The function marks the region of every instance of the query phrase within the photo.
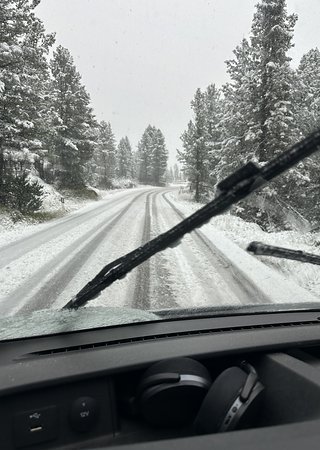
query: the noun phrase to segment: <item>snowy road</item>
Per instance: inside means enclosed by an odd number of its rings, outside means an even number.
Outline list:
[[[4,315],[62,306],[108,263],[171,227],[183,218],[181,211],[170,201],[170,188],[144,188],[115,194],[108,199],[74,213],[64,218],[36,228],[33,233],[0,247],[0,312]],[[179,246],[165,250],[134,270],[123,279],[113,284],[91,303],[92,305],[123,306],[147,309],[216,305],[237,305],[255,302],[259,303],[268,301],[255,286],[242,276],[200,230],[184,237]]]

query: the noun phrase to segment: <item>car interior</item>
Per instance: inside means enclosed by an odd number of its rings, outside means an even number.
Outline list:
[[[227,449],[235,447],[242,449],[318,448],[320,433],[320,312],[316,310],[249,314],[238,314],[210,317],[194,317],[166,320],[0,342],[1,388],[0,416],[1,420],[1,449],[80,449],[84,448],[161,449]]]

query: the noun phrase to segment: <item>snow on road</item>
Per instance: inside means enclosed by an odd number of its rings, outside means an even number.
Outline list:
[[[162,264],[166,268],[168,276],[166,280],[172,291],[172,296],[179,307],[194,307],[208,305],[234,304],[239,305],[242,301],[229,286],[219,270],[221,263],[212,252],[205,248],[204,244],[199,241],[196,236],[190,234],[185,237],[180,244],[173,248],[170,248],[162,252],[159,256],[155,256],[151,263],[153,268],[151,280],[154,280],[153,284],[157,282],[156,265],[157,258],[162,258]],[[153,229],[159,233],[163,233],[181,220],[170,205],[165,200],[162,194],[154,198],[156,206],[155,210],[160,212],[154,219]],[[157,309],[162,305],[152,304],[153,308]],[[157,298],[157,295],[151,296]]]
[[[90,205],[64,218],[30,228],[18,239],[10,241],[10,231],[7,245],[3,235],[0,247],[0,312],[5,315],[50,308],[60,308],[108,263],[175,225],[181,218],[181,207],[185,214],[187,207],[177,199],[176,194],[171,194],[172,189],[146,187],[122,192]],[[263,265],[237,247],[232,247],[238,261],[235,266],[230,258],[224,257],[221,243],[225,238],[224,249],[233,244],[223,236],[218,243],[216,232],[210,236],[210,230],[188,234],[177,247],[165,250],[129,273],[125,278],[116,282],[89,304],[93,306],[132,307],[147,309],[155,309],[217,305],[233,305],[271,302],[270,298],[253,283],[256,278],[245,277],[239,268],[245,257],[249,259],[253,272],[258,273]]]
[[[223,249],[224,254],[228,253],[233,259],[238,261],[237,265],[248,271],[254,271],[256,277],[260,271],[259,266],[265,273],[265,265],[272,270],[269,276],[273,281],[260,279],[260,283],[269,283],[270,289],[274,287],[279,297],[279,291],[274,276],[275,272],[288,281],[287,285],[293,293],[292,301],[316,301],[320,291],[320,270],[319,266],[293,261],[271,257],[261,256],[252,256],[243,252],[251,241],[260,241],[267,244],[286,247],[320,255],[320,233],[301,232],[295,231],[265,232],[255,223],[246,222],[240,218],[227,213],[211,219],[209,224],[202,227],[201,231],[214,243]],[[169,194],[168,198],[186,216],[192,214],[202,205],[189,201],[189,196],[176,190]],[[283,292],[283,298],[288,298],[288,292]],[[309,291],[312,297],[308,296],[305,291]],[[299,290],[297,286],[303,288],[303,292]],[[256,265],[256,261],[264,263]]]
[[[35,226],[35,232],[31,234],[29,228],[25,236],[0,248],[0,311],[4,314],[13,314],[22,308],[30,310],[44,308],[61,306],[65,303],[108,262],[140,243],[140,237],[139,210],[143,211],[143,197],[141,203],[134,199],[142,197],[147,190],[144,188],[116,194],[109,199],[96,203],[66,217],[41,226]],[[124,227],[119,225],[115,226],[116,234],[111,236],[103,230],[128,206],[130,202],[136,203],[135,212],[130,212]],[[77,266],[79,273],[73,273],[71,279],[62,281],[61,276],[71,266]],[[99,245],[95,252],[93,260],[89,257],[90,243],[99,235]],[[49,286],[49,294],[44,292],[40,300],[37,294],[44,286]],[[64,291],[60,297],[60,287],[57,283],[57,276],[64,286]],[[77,257],[86,246],[85,260],[82,260]],[[118,294],[115,298],[119,301]]]

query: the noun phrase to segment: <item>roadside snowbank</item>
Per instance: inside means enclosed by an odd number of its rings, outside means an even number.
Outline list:
[[[253,241],[260,241],[267,244],[300,250],[320,255],[320,233],[316,233],[291,231],[287,231],[268,233],[262,230],[257,224],[246,222],[240,218],[227,213],[210,220],[209,224],[202,228],[201,231],[205,229],[210,230],[209,234],[216,232],[223,232],[223,235],[235,243],[245,251],[249,243]],[[287,279],[292,281],[299,286],[310,291],[314,295],[319,296],[320,292],[320,267],[315,265],[271,257],[263,256],[253,256],[271,268],[275,269]],[[170,200],[175,204],[178,209],[186,215],[190,215],[203,205],[193,202],[187,201],[185,195],[174,192],[170,194]]]
[[[61,200],[63,197],[53,186],[46,183],[40,178],[31,174],[28,178],[32,181],[37,181],[41,186],[43,190],[43,203],[39,213],[52,213],[52,218],[57,218],[73,211],[75,211],[85,206],[89,206],[91,204],[96,204],[96,201],[77,198],[66,198],[62,204]],[[35,231],[45,226],[47,222],[39,224],[37,220],[30,217],[21,218],[17,221],[6,211],[0,211],[0,246],[8,243],[20,238],[27,233]]]
[[[65,216],[67,214],[71,214],[81,209],[93,208],[97,205],[97,201],[106,199],[120,192],[132,191],[132,188],[122,188],[110,190],[100,190],[90,186],[88,187],[98,195],[96,200],[72,197],[65,197],[51,185],[47,184],[40,178],[33,175],[28,177],[33,181],[38,181],[43,189],[43,203],[40,212],[52,214],[52,218],[57,218]],[[34,219],[30,218],[24,218],[17,221],[6,212],[0,210],[0,247],[21,238],[29,234],[50,226],[51,220],[40,223]],[[62,197],[64,201],[61,201]]]

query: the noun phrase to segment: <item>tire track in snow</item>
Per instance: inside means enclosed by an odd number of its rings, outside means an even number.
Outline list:
[[[84,235],[80,236],[78,239],[61,251],[52,259],[51,259],[22,284],[20,285],[8,295],[1,300],[0,310],[2,314],[6,314],[16,307],[26,295],[25,293],[31,293],[39,284],[43,283],[43,281],[48,275],[54,271],[56,267],[72,253],[82,246],[86,241],[100,230],[105,225],[100,223],[97,226],[90,230]],[[108,223],[119,213],[115,213],[109,217]]]
[[[259,303],[263,304],[270,303],[270,299],[265,296],[244,276],[237,271],[237,270],[214,245],[201,231],[197,229],[190,233],[189,234],[194,240],[202,251],[207,255],[208,259],[213,262],[214,268],[218,271],[222,278],[228,281],[228,285],[240,300],[242,304],[248,304],[248,299],[256,299],[255,303]],[[180,219],[185,219],[186,217],[166,196],[165,192],[162,196],[166,202],[173,210]],[[216,260],[212,261],[212,257]]]
[[[151,295],[151,309],[157,309],[178,308],[179,306],[176,301],[174,293],[171,287],[170,278],[170,272],[168,269],[169,263],[165,256],[164,252],[159,252],[150,259]],[[164,194],[163,192],[159,192],[153,196],[151,209],[152,213],[152,239],[161,233],[159,222],[159,217],[157,204],[157,200],[159,196]],[[166,193],[171,191],[166,191]]]
[[[69,283],[73,279],[89,258],[93,254],[100,244],[106,238],[106,234],[110,232],[125,215],[136,200],[147,193],[143,192],[134,197],[120,212],[115,214],[113,219],[101,227],[101,225],[90,231],[84,236],[89,237],[94,233],[99,232],[91,239],[65,264],[58,271],[51,279],[47,280],[46,284],[38,290],[34,296],[18,310],[20,313],[27,312],[31,312],[40,309],[50,308],[54,302]],[[60,263],[72,249],[68,248],[62,252]],[[59,254],[54,260],[59,266]],[[21,294],[24,290],[22,285],[19,289]],[[77,242],[84,241],[83,235]],[[11,294],[7,299],[12,298]],[[49,270],[52,271],[52,265]],[[18,294],[16,293],[16,299]]]
[[[150,309],[150,259],[137,266],[137,271],[136,284],[135,286],[133,300],[133,308],[141,309],[145,310]],[[149,241],[151,237],[151,224],[150,201],[150,197],[157,194],[150,193],[146,196],[144,225],[141,244],[142,245]]]
[[[230,304],[240,304],[239,300],[229,288],[227,284],[219,274],[215,268],[216,260],[211,257],[208,260],[208,255],[201,250],[193,238],[188,235],[182,241],[175,246],[170,247],[162,252],[168,262],[167,268],[170,274],[169,279],[170,286],[173,291],[178,308],[199,307],[207,306],[209,304],[223,305],[227,302]],[[178,223],[181,220],[167,203],[166,203],[162,196],[159,210],[161,213],[159,220],[160,231],[165,231]]]
[[[61,219],[52,226],[39,231],[4,246],[0,248],[0,269],[11,263],[11,262],[32,251],[51,240],[62,235],[71,230],[77,227],[85,222],[102,214],[111,206],[128,197],[133,195],[130,193],[119,198],[113,198],[102,205],[100,205],[95,208],[88,211],[73,215],[74,216]]]

